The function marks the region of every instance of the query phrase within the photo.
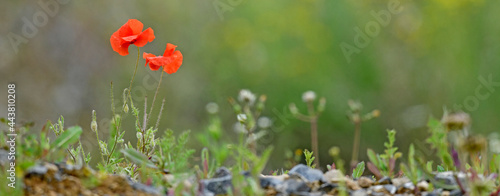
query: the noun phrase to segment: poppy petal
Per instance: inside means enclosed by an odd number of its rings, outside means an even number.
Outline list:
[[[126,24],[128,25],[133,35],[137,35],[141,33],[143,28],[143,23],[136,19],[129,19]]]
[[[168,43],[167,42],[166,48],[164,52],[163,56],[167,57],[172,55],[173,54],[175,49],[178,46]]]
[[[182,53],[179,51],[175,51],[175,53],[171,56],[172,60],[172,62],[167,65],[164,66],[164,71],[168,73],[168,74],[172,74],[176,72],[180,67],[182,65],[183,59]]]
[[[129,45],[130,45],[129,43],[124,41],[119,37],[114,34],[113,34],[110,39],[110,42],[113,50],[123,56],[127,55],[129,54],[128,49]]]
[[[150,27],[143,32],[137,36],[135,41],[134,44],[135,45],[138,47],[142,47],[148,43],[149,42],[153,41],[155,39],[154,32]]]

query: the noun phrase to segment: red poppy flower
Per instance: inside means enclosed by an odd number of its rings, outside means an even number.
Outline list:
[[[129,45],[132,44],[136,45],[138,47],[142,47],[149,42],[153,41],[155,38],[153,30],[149,28],[142,32],[143,24],[139,21],[135,19],[130,19],[112,35],[110,39],[111,45],[114,51],[118,52],[120,55],[124,56],[129,54],[128,49]]]
[[[164,52],[163,56],[156,56],[156,55],[144,52],[143,57],[146,61],[145,67],[149,64],[150,69],[154,71],[158,70],[162,66],[164,71],[169,74],[175,73],[178,70],[182,63],[183,59],[182,53],[179,51],[174,50],[178,46],[172,45],[174,44],[167,43],[165,52]]]

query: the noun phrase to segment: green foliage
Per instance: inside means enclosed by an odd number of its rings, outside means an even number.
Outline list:
[[[440,121],[436,119],[432,118],[431,118],[428,123],[429,131],[431,135],[430,136],[426,141],[430,144],[433,149],[437,150],[437,154],[441,161],[443,163],[446,170],[453,170],[455,169],[452,158],[449,152],[449,144],[447,138],[447,134],[446,130]]]
[[[313,165],[313,162],[315,158],[313,155],[313,152],[311,151],[306,150],[308,149],[304,149],[304,154],[307,166],[313,168],[317,167],[315,166],[317,165]]]
[[[415,150],[413,144],[411,144],[409,149],[408,156],[408,165],[407,165],[403,163],[400,164],[400,167],[404,174],[411,180],[413,184],[417,184],[421,176],[417,168],[417,166],[415,158]],[[432,168],[432,162],[428,162],[427,164],[427,168]]]
[[[215,114],[211,116],[210,121],[207,127],[205,132],[197,135],[197,138],[200,143],[207,148],[209,152],[213,157],[215,163],[209,165],[211,166],[209,170],[212,171],[216,168],[222,166],[228,158],[230,151],[227,147],[227,142],[223,141],[221,136],[224,131],[222,125],[220,118]],[[211,162],[211,159],[206,161]]]
[[[356,167],[353,171],[352,176],[353,179],[357,179],[357,178],[361,177],[364,172],[365,168],[365,164],[363,160],[362,162],[358,163]]]
[[[155,158],[158,163],[160,169],[166,169],[173,173],[179,173],[188,171],[189,167],[189,160],[193,154],[194,154],[195,150],[187,148],[186,144],[189,138],[190,131],[185,131],[180,134],[177,139],[174,135],[172,130],[167,130],[164,136],[160,140],[158,144],[159,149],[155,154]]]
[[[387,130],[388,136],[388,142],[385,142],[384,145],[387,148],[384,150],[385,154],[378,155],[373,150],[369,149],[367,151],[368,156],[371,162],[367,164],[368,169],[378,178],[383,176],[387,176],[391,177],[394,175],[394,171],[396,160],[402,156],[403,153],[397,152],[398,148],[394,146],[396,131],[394,130]]]
[[[79,138],[83,131],[82,131],[81,127],[77,126],[72,127],[68,128],[68,130],[63,132],[60,136],[56,138],[56,140],[52,143],[51,147],[53,150],[58,149],[63,149],[67,148],[70,144],[72,144],[79,140]]]
[[[144,155],[140,153],[134,149],[122,149],[120,152],[124,154],[125,157],[134,163],[138,165],[144,165],[152,168],[156,168],[156,166]]]

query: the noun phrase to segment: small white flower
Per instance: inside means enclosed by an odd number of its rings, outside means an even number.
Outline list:
[[[271,119],[267,117],[260,117],[257,122],[258,126],[264,129],[271,127],[272,123]]]
[[[316,99],[316,95],[315,92],[311,91],[308,91],[304,93],[303,92],[302,99],[305,102],[311,102],[315,100]]]
[[[136,136],[138,139],[142,139],[142,133],[141,132],[137,132],[136,135]]]
[[[247,116],[244,114],[238,114],[237,117],[238,121],[242,124],[246,124],[245,123],[247,119]]]
[[[251,91],[246,89],[241,89],[239,93],[238,100],[241,102],[246,103],[250,105],[253,105],[255,101],[256,97]]]
[[[245,125],[240,124],[242,123],[236,122],[233,126],[234,131],[237,133],[245,133],[247,132],[244,126]]]
[[[215,114],[217,113],[219,108],[218,104],[214,103],[215,102],[211,102],[207,104],[206,107],[207,112],[211,114]]]

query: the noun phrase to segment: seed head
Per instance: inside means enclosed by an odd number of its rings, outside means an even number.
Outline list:
[[[442,123],[444,124],[448,131],[451,131],[462,130],[470,125],[471,120],[469,114],[468,114],[464,112],[457,112],[459,113],[445,114],[442,119]]]
[[[250,105],[253,105],[255,101],[256,97],[251,91],[246,89],[241,89],[239,93],[238,100],[241,102],[246,103]]]
[[[311,91],[305,91],[307,92],[303,93],[302,98],[303,101],[307,103],[307,102],[311,102],[315,100],[316,99],[316,95],[315,92]]]
[[[262,128],[265,129],[271,127],[272,123],[271,119],[267,118],[269,117],[262,116],[264,117],[260,117],[257,122],[257,125]]]
[[[217,113],[219,108],[218,106],[219,105],[213,102],[211,102],[207,104],[205,109],[206,109],[208,113],[212,114],[216,114]]]

